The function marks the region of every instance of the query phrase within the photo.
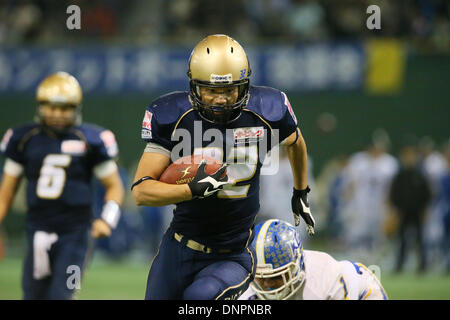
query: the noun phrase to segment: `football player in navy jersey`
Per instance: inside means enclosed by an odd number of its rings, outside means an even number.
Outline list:
[[[305,142],[297,126],[297,121],[286,95],[281,91],[267,87],[249,86],[250,66],[246,53],[238,42],[225,35],[211,35],[202,40],[192,51],[189,62],[190,92],[172,92],[159,98],[146,108],[142,128],[142,137],[147,144],[139,163],[132,188],[133,195],[138,205],[159,206],[176,203],[173,218],[150,268],[147,284],[146,299],[235,299],[246,290],[254,276],[256,265],[254,249],[248,246],[253,236],[252,230],[259,207],[259,178],[264,158],[264,145],[268,150],[282,142],[287,148],[294,179],[292,207],[296,224],[300,223],[300,215],[305,220],[309,233],[313,234],[314,222],[307,199],[307,156]],[[170,163],[180,157],[193,154],[213,157],[225,164],[217,171],[209,176],[205,171],[205,163],[201,163],[195,176],[186,184],[166,184],[158,180]]]
[[[24,176],[27,181],[26,197],[27,203],[26,231],[28,248],[23,271],[22,284],[24,299],[70,299],[79,285],[87,253],[89,236],[98,237],[109,236],[116,225],[120,216],[120,206],[124,192],[115,160],[118,150],[114,134],[110,131],[95,125],[81,124],[81,113],[82,91],[78,81],[66,72],[58,72],[47,77],[38,86],[36,96],[38,105],[36,112],[35,123],[30,123],[7,130],[1,143],[1,150],[6,159],[0,189],[0,223],[4,218],[14,198],[20,179]],[[91,207],[92,201],[91,179],[96,176],[106,189],[105,203],[100,217],[94,220]]]

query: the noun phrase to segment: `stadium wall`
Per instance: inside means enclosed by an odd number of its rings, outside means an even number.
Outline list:
[[[372,93],[366,88],[348,91],[333,91],[297,92],[286,90],[297,116],[308,146],[308,150],[314,161],[315,174],[319,172],[325,161],[340,153],[352,153],[362,148],[374,130],[382,128],[389,133],[394,153],[404,134],[413,132],[417,137],[431,136],[438,144],[449,138],[450,110],[450,92],[447,87],[450,82],[450,56],[441,56],[413,55],[407,59],[403,83],[395,92],[383,93]],[[153,99],[166,92],[162,92],[144,93],[102,94],[92,93],[85,95],[83,110],[84,121],[91,122],[107,127],[116,134],[120,149],[120,162],[128,168],[136,164],[145,145],[140,138],[140,127],[145,108]],[[0,98],[0,131],[5,132],[8,127],[32,120],[35,108],[34,96],[30,93],[1,93]]]

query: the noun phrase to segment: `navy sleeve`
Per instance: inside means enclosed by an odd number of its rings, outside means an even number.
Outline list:
[[[19,150],[19,144],[21,140],[22,136],[15,128],[14,130],[10,128],[6,132],[3,137],[0,146],[1,152],[4,156],[13,160],[21,164],[25,164],[25,160],[23,150]]]
[[[142,124],[141,138],[146,142],[152,142],[162,146],[163,147],[168,150],[171,151],[173,147],[173,141],[171,141],[171,137],[174,126],[170,118],[161,110],[154,110],[157,108],[153,105],[146,108]]]
[[[87,137],[89,145],[92,149],[92,160],[94,166],[108,160],[115,159],[118,155],[119,150],[118,145],[116,141],[114,133],[110,130],[99,127],[94,128],[88,128],[85,133]]]
[[[272,106],[273,110],[273,116],[267,116],[265,117],[269,122],[273,129],[277,129],[279,133],[279,141],[281,142],[295,132],[297,128],[297,119],[294,113],[291,105],[285,93],[280,91],[279,94],[278,99],[274,101]]]

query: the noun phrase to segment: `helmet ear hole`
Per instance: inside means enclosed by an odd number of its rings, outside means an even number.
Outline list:
[[[207,49],[207,53],[210,54],[210,51],[208,47]]]
[[[233,53],[233,47],[231,47],[231,53]]]

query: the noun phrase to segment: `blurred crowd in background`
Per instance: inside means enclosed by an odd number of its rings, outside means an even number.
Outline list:
[[[98,0],[58,1],[45,0],[27,1],[2,0],[0,4],[0,46],[25,46],[33,43],[40,46],[101,45],[159,45],[190,46],[208,34],[225,32],[247,45],[264,45],[322,40],[357,40],[369,37],[394,37],[422,51],[450,53],[450,0],[237,0],[219,1],[197,0],[163,0],[141,1]],[[313,175],[314,155],[310,157],[310,175],[312,211],[317,221],[317,237],[312,240],[303,232],[306,250],[324,242],[336,258],[349,255],[367,265],[385,263],[393,270],[400,271],[411,265],[410,249],[416,248],[417,271],[441,268],[450,272],[450,140],[442,145],[428,137],[408,137],[396,154],[391,154],[389,134],[382,130],[377,130],[367,148],[350,154],[337,154]],[[121,259],[136,251],[152,258],[172,217],[171,207],[154,208],[150,207],[138,208],[128,192],[119,226],[111,238],[98,241],[98,248],[111,258]],[[261,211],[258,219],[277,218],[293,223],[290,205],[292,176],[286,157],[281,157],[278,175],[261,177]],[[66,27],[66,8],[73,3],[81,8],[82,29],[69,33]],[[372,4],[379,5],[382,13],[382,30],[371,31],[364,27],[368,15],[365,10]],[[128,190],[136,168],[120,168],[124,187]],[[100,184],[97,189],[95,210],[101,210],[103,197]],[[24,213],[23,191],[15,202],[15,211]]]
[[[185,43],[190,44],[209,34],[226,31],[230,35],[248,44],[255,44],[269,41],[286,42],[293,41],[340,39],[356,39],[368,36],[398,37],[420,42],[422,49],[450,50],[450,3],[445,0],[339,0],[237,0],[219,1],[197,0],[169,0],[136,1],[102,0],[54,1],[48,0],[26,1],[4,0],[0,9],[0,44],[11,44],[35,43],[44,44],[67,44],[85,41],[92,43],[96,42],[138,44]],[[68,16],[65,9],[72,4],[78,5],[81,9],[82,29],[77,32],[68,33],[63,27]],[[368,16],[367,9],[369,5],[378,5],[382,13],[382,29],[375,32],[362,27]]]

